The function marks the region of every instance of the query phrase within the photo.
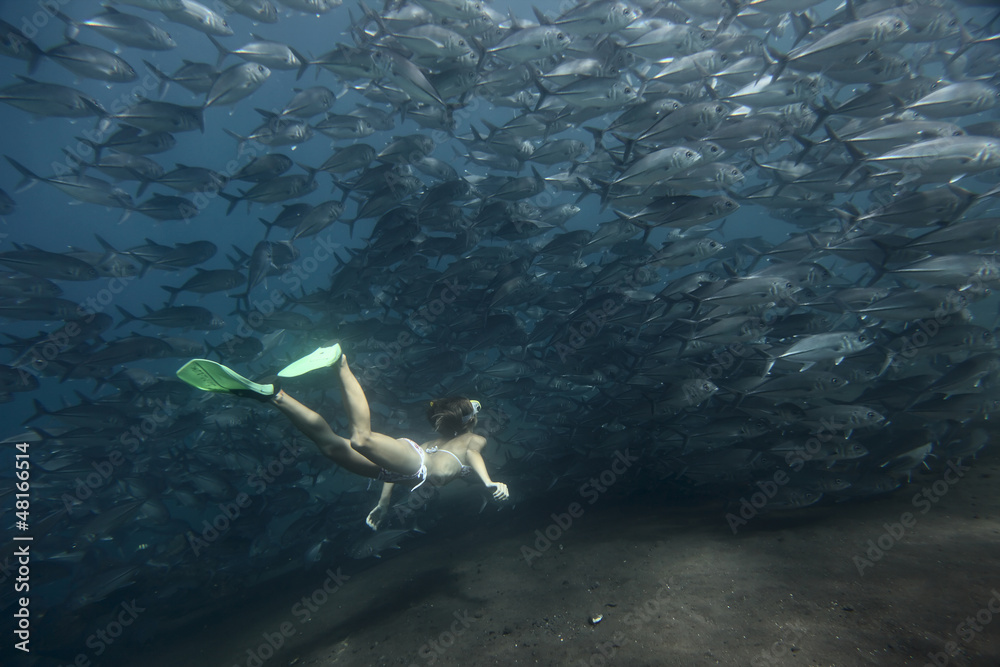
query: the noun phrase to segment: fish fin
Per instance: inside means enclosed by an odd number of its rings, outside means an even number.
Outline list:
[[[221,44],[211,35],[207,35],[207,37],[219,53],[216,63],[216,68],[220,68],[226,57],[232,53],[231,51]]]
[[[788,58],[787,54],[783,54],[769,46],[765,45],[763,52],[766,64],[775,68],[771,75],[773,80],[778,78],[782,74],[788,63]],[[765,75],[767,68],[764,68],[758,81]]]
[[[227,216],[231,214],[234,209],[243,198],[244,197],[237,197],[220,191],[218,194],[229,202],[226,213]]]
[[[263,218],[258,218],[259,221],[265,225],[266,231],[264,236],[264,240],[267,239],[274,224],[273,222],[270,222]]]
[[[5,157],[10,164],[22,174],[23,178],[21,182],[15,187],[15,192],[20,192],[44,180],[26,167],[12,158],[5,155]]]
[[[223,128],[223,132],[224,132],[233,138],[237,140],[238,144],[237,148],[239,154],[242,154],[244,147],[249,140],[249,138],[238,134],[232,131],[227,128]],[[271,113],[257,110],[263,114]],[[267,116],[264,117],[267,119]]]
[[[537,70],[533,68],[531,70],[531,77],[536,87],[539,91],[540,95],[533,111],[538,112],[542,106],[545,99],[553,94],[550,90],[546,88],[541,79]]]
[[[79,34],[80,24],[59,10],[52,10],[53,15],[62,21],[67,24],[65,35],[66,39],[75,39]]]
[[[511,27],[509,30],[508,34],[524,29],[524,25],[519,21],[514,13],[513,8],[508,7],[508,13],[511,23]]]
[[[116,304],[116,307],[124,318],[115,328],[117,329],[127,323],[134,321],[138,321],[139,319],[127,311],[122,307]]]
[[[851,157],[852,163],[840,176],[841,181],[855,174],[859,170],[865,168],[867,157],[861,150],[851,144],[850,141],[843,141],[842,145]]]
[[[179,288],[165,285],[160,287],[169,292],[171,295],[166,303],[168,307],[173,305],[178,295],[182,290]]]
[[[311,59],[304,56],[292,47],[288,47],[292,53],[299,61],[300,65],[296,73],[296,81],[300,80],[311,63]]]
[[[592,127],[588,126],[584,126],[583,129],[591,133],[594,138],[595,144],[595,152],[597,148],[603,148],[602,142],[605,131],[599,128]]]
[[[156,78],[159,80],[158,93],[161,100],[165,95],[173,78],[159,70],[155,65],[144,59],[143,62]]]
[[[43,404],[37,399],[33,399],[33,406],[35,409],[35,413],[30,417],[22,422],[22,425],[30,422],[40,417],[50,414]]]

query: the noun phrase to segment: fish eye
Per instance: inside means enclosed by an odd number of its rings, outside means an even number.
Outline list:
[[[561,40],[566,38],[564,34],[560,32],[561,33],[557,33],[557,38]]]
[[[734,176],[738,176],[739,174],[739,170],[734,168],[735,169],[732,169],[730,173]]]
[[[734,206],[734,202],[730,201],[728,201],[724,203],[727,208],[731,208]]]
[[[721,106],[717,106],[715,109],[716,112],[721,114],[723,111],[724,110],[722,106],[720,105]]]
[[[686,157],[693,157],[693,152],[691,151],[686,151],[685,154]]]
[[[867,416],[868,419],[874,419],[875,417],[875,413],[871,411],[869,411],[866,416]]]
[[[866,338],[868,337],[863,334],[860,334],[858,337],[858,341],[861,342],[867,342],[868,339]]]
[[[461,46],[465,46],[465,41],[461,39],[458,41],[458,45]]]

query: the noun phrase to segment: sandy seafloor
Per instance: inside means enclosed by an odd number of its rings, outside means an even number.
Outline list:
[[[930,665],[1000,666],[1000,612],[1000,574],[1000,454],[981,459],[953,485],[933,487],[942,471],[915,475],[913,484],[887,497],[754,518],[734,536],[723,517],[722,505],[679,507],[656,500],[607,494],[584,511],[550,548],[528,564],[521,552],[580,496],[551,497],[530,507],[492,514],[470,530],[450,530],[443,521],[428,536],[411,539],[373,565],[356,561],[325,563],[349,577],[307,618],[295,604],[318,591],[327,575],[319,567],[247,592],[241,601],[188,626],[160,633],[155,643],[130,651],[127,663],[147,667],[263,665],[309,667],[340,665],[467,666],[490,665],[798,665],[803,666]],[[869,539],[890,548],[860,574],[856,557],[865,558]],[[885,524],[896,524],[909,511],[916,522],[898,539],[886,536]],[[925,488],[939,500],[924,514],[912,499]],[[276,652],[267,649],[264,636],[276,637],[283,624],[289,635]],[[474,501],[455,508],[457,525],[468,515]],[[597,625],[589,621],[594,613],[604,615]]]

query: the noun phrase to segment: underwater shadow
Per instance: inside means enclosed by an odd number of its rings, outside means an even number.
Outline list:
[[[407,610],[428,596],[442,593],[442,582],[448,581],[450,571],[446,566],[433,569],[421,571],[420,576],[414,579],[401,582],[389,590],[380,591],[363,606],[352,613],[350,617],[341,622],[326,628],[314,638],[296,645],[295,650],[300,655],[307,655],[320,648],[336,644],[363,628],[378,624],[391,623],[391,619],[407,612]]]

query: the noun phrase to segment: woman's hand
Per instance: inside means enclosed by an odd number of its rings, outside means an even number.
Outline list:
[[[496,500],[502,501],[509,498],[509,494],[507,486],[504,483],[494,482],[486,484],[486,488],[493,488],[493,498]]]
[[[387,506],[380,504],[378,504],[369,514],[366,519],[366,524],[373,530],[378,530],[385,517]]]

